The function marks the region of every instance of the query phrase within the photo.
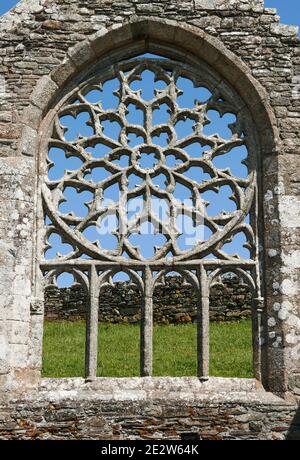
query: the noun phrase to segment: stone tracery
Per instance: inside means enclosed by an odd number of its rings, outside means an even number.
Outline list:
[[[232,149],[246,144],[243,120],[239,115],[230,127],[232,137],[224,140],[217,134],[208,136],[204,134],[205,126],[209,125],[208,110],[214,110],[222,115],[236,111],[235,106],[221,98],[219,91],[213,91],[206,101],[196,100],[193,107],[180,107],[179,96],[184,93],[175,85],[182,73],[193,80],[195,86],[201,86],[201,76],[196,77],[192,70],[182,71],[181,66],[171,61],[157,61],[153,58],[126,62],[115,71],[120,87],[114,94],[119,97],[117,109],[103,110],[100,100],[96,103],[88,102],[88,96],[94,91],[101,92],[101,82],[99,78],[84,84],[76,94],[72,95],[57,115],[50,147],[61,149],[67,157],[75,157],[82,163],[79,169],[67,172],[60,180],[48,182],[43,191],[46,208],[54,227],[74,247],[74,251],[64,257],[65,261],[76,259],[84,253],[98,260],[126,262],[126,256],[133,260],[140,261],[144,260],[138,248],[130,244],[129,237],[140,230],[142,223],[150,221],[154,226],[155,230],[166,238],[165,244],[157,248],[151,260],[163,261],[169,255],[175,260],[200,259],[210,254],[222,260],[239,259],[238,255],[231,256],[222,250],[223,243],[239,232],[244,232],[248,241],[248,246],[253,252],[255,236],[252,226],[244,221],[253,203],[256,175],[253,169],[246,178],[236,177],[230,170],[230,163],[227,169],[218,169],[213,161],[216,157],[230,153]],[[85,230],[93,225],[101,226],[101,221],[108,215],[114,215],[117,225],[115,232],[118,242],[116,248],[109,250],[102,249],[99,241],[93,244],[82,236]],[[181,214],[191,217],[194,227],[201,226],[209,229],[211,236],[195,243],[191,250],[182,251],[176,242],[180,234],[176,220]],[[225,185],[230,187],[236,210],[223,212],[215,216],[210,216],[207,211],[208,202],[202,196],[207,191],[219,192]],[[60,211],[60,204],[67,199],[64,194],[67,187],[80,192],[89,192],[91,199],[86,205],[88,212],[86,216],[79,216],[74,212],[64,213]],[[143,100],[141,90],[134,91],[131,87],[146,69],[154,74],[156,80],[164,81],[165,89],[155,89],[155,96],[150,100]],[[77,136],[72,141],[67,139],[68,129],[63,126],[62,120],[68,115],[75,118],[84,113],[88,115],[86,123],[93,131],[89,137]],[[163,105],[168,105],[169,121],[158,125],[152,124],[153,112]],[[128,123],[127,117],[129,105],[133,105],[143,113],[143,124]],[[128,218],[128,204],[130,200],[139,197],[144,201],[143,209],[132,218]],[[160,219],[153,211],[153,199],[159,199],[166,204],[168,219]],[[174,197],[174,191],[177,184],[184,186],[190,192],[190,199],[183,202]],[[118,123],[120,133],[114,138],[107,136],[103,125],[105,121]],[[105,199],[105,191],[116,184],[120,193],[120,199],[110,204]],[[186,136],[181,137],[176,130],[177,123],[193,121],[192,132]],[[108,154],[96,158],[87,149],[92,150],[103,145],[110,149]],[[199,182],[187,177],[191,168],[198,168]],[[93,180],[92,174],[97,168],[107,176],[102,180]],[[166,147],[154,139],[164,133],[168,136]],[[143,140],[136,145],[131,146],[130,133]],[[199,151],[197,156],[188,154],[188,148],[196,145]],[[128,167],[118,164],[123,156],[128,158]],[[134,179],[141,180],[141,185],[130,185]],[[201,170],[209,179],[201,181]],[[48,226],[48,235],[53,231],[53,226]],[[149,163],[146,167],[142,165],[143,160]],[[207,146],[208,150],[201,152],[203,146]],[[160,176],[160,185],[154,183]],[[175,161],[170,165],[172,157]]]
[[[66,250],[42,261],[42,268],[47,274],[46,283],[55,284],[58,276],[65,271],[73,274],[76,282],[84,283],[90,294],[90,307],[87,330],[87,377],[95,378],[97,341],[98,299],[100,291],[107,283],[112,284],[114,274],[123,269],[143,293],[141,345],[141,375],[152,375],[152,298],[155,285],[173,268],[197,290],[199,296],[198,319],[198,375],[204,378],[208,377],[209,349],[209,287],[221,273],[235,269],[252,290],[256,299],[260,298],[260,287],[257,238],[255,133],[250,116],[234,91],[223,82],[218,85],[216,77],[207,72],[204,64],[197,69],[175,61],[142,56],[119,64],[85,81],[69,94],[58,107],[48,148],[46,179],[42,187],[43,204],[46,217],[44,247],[46,253],[50,248],[53,235],[60,239]],[[76,165],[58,178],[51,178],[51,171],[56,165],[51,159],[52,148],[68,160],[72,158]],[[222,206],[225,201],[222,191],[226,187],[230,190],[233,206],[216,213],[208,211],[212,201],[205,199],[207,193],[216,194]],[[234,154],[238,148],[244,148],[248,156],[243,162],[247,167],[248,175],[234,173],[227,155]],[[146,224],[154,252],[145,256],[142,252],[142,245],[135,244],[133,237],[142,233]],[[247,259],[237,252],[232,254],[225,248],[237,236],[242,234],[246,242],[243,246],[250,252]],[[179,243],[180,238],[190,236],[179,224],[181,216],[188,219],[196,236],[189,248]],[[106,219],[112,219],[115,225],[107,230],[115,239],[115,245],[104,246],[101,239]],[[110,97],[118,102],[112,107],[103,107],[104,86],[113,83],[118,85]],[[220,123],[213,131],[212,112],[222,119],[231,120],[220,136]],[[145,73],[151,74],[152,85],[138,87]],[[226,167],[217,167],[215,160],[225,157]],[[178,186],[188,192],[186,199],[176,191]],[[76,206],[66,204],[71,193],[75,199]],[[131,212],[130,205],[138,202],[140,208]],[[186,102],[191,93],[197,96],[194,101]],[[182,79],[191,91],[180,88]],[[260,364],[257,360],[256,375],[260,376]],[[155,200],[160,201],[159,212],[155,210]],[[107,191],[112,189],[112,199],[107,200]],[[78,209],[79,195],[84,196]],[[260,334],[259,324],[254,334]]]

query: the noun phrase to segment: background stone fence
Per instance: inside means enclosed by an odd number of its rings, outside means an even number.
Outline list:
[[[154,295],[154,322],[164,324],[193,322],[196,318],[196,294],[190,285],[184,285],[181,277],[171,276],[165,278],[165,285],[156,287]],[[103,322],[120,323],[134,323],[140,320],[141,295],[137,287],[130,285],[126,282],[117,282],[114,287],[105,288],[101,293],[99,300],[99,320]],[[224,286],[216,286],[211,289],[210,310],[210,316],[212,321],[233,321],[247,318],[251,316],[251,295],[247,287],[241,284],[237,277],[224,279]],[[85,319],[88,300],[83,288],[79,286],[61,289],[54,287],[47,288],[45,295],[45,316],[47,320],[72,320]]]

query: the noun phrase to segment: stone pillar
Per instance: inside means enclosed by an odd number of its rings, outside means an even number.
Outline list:
[[[33,164],[33,158],[16,157],[2,158],[0,162],[0,206],[1,210],[0,223],[0,341],[0,377],[5,388],[17,386],[19,382],[23,385],[29,379],[30,371],[28,364],[28,349],[30,325],[31,318],[30,313],[33,259],[34,227],[34,196],[35,182]]]

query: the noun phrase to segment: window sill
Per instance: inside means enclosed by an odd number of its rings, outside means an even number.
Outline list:
[[[87,382],[82,378],[45,378],[41,380],[38,389],[26,394],[26,398],[38,400],[49,400],[54,402],[67,399],[114,401],[131,401],[169,400],[191,402],[199,402],[203,401],[229,403],[238,401],[250,403],[283,403],[281,398],[265,391],[260,382],[254,379],[224,378],[212,377],[205,382],[195,377],[160,377],[108,378],[100,377],[91,382]]]

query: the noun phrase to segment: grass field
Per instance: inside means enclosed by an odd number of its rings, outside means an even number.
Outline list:
[[[210,330],[210,376],[241,377],[249,378],[253,376],[252,364],[251,322],[247,320],[233,323],[211,323]],[[65,377],[84,376],[85,324],[82,320],[77,322],[45,322],[44,334],[43,377]],[[191,323],[186,325],[154,325],[154,376],[191,376],[196,375],[196,325]],[[99,324],[99,335],[98,376],[116,377],[139,376],[139,325],[107,324]]]

